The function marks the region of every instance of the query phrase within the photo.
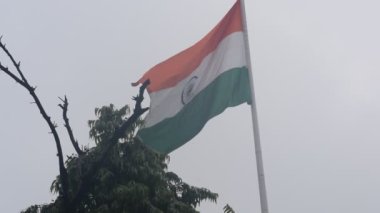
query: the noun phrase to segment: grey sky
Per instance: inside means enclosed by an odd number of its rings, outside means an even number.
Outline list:
[[[380,57],[379,2],[370,0],[354,1],[331,0],[327,1],[292,0],[250,1],[246,2],[256,92],[270,211],[285,213],[303,212],[314,213],[328,212],[365,213],[379,212],[380,178],[379,132],[380,114],[379,107]],[[38,93],[50,115],[59,125],[65,153],[69,156],[73,151],[63,128],[58,96],[67,95],[70,103],[69,114],[76,136],[81,144],[89,145],[87,120],[94,118],[93,111],[95,107],[113,103],[118,106],[132,103],[130,98],[138,91],[129,84],[136,80],[150,67],[196,42],[214,26],[233,4],[235,0],[149,1],[92,1],[1,0],[0,33],[9,48],[22,63],[23,70],[31,83],[38,86]],[[222,212],[222,208],[227,202],[238,212],[259,212],[259,203],[250,112],[248,105],[241,105],[226,112],[210,121],[195,139],[170,155],[170,169],[192,184],[209,188],[220,195],[218,204],[206,203],[199,208],[203,212]],[[57,160],[52,136],[48,134],[48,129],[26,91],[0,72],[0,132],[1,140],[0,169],[0,212],[17,212],[32,204],[48,202],[54,197],[49,191],[50,183],[58,173]]]

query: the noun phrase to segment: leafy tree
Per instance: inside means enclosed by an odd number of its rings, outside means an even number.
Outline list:
[[[120,139],[118,144],[113,148],[101,167],[91,180],[91,186],[78,208],[78,212],[192,212],[196,212],[194,209],[202,200],[209,199],[216,202],[217,195],[206,189],[194,187],[190,186],[182,181],[176,174],[167,171],[168,156],[158,154],[148,149],[137,140],[133,139],[133,134],[141,119],[137,122],[128,129],[124,137]],[[75,155],[71,156],[66,162],[69,180],[69,185],[74,187],[69,189],[69,193],[73,193],[81,180],[80,174],[86,172],[86,170],[106,144],[107,139],[114,134],[115,129],[126,119],[130,108],[126,106],[118,110],[112,105],[95,109],[95,113],[99,119],[89,121],[90,131],[90,137],[95,140],[97,146],[91,149],[82,158]],[[58,178],[52,184],[52,191],[57,192],[60,190],[60,179]],[[42,210],[56,207],[63,203],[58,199],[52,204],[43,206]]]
[[[156,153],[146,147],[133,137],[135,130],[143,122],[139,120],[125,131],[124,137],[120,138],[116,146],[114,146],[102,165],[90,180],[91,184],[88,190],[75,210],[79,212],[133,212],[146,213],[150,212],[181,213],[191,213],[196,212],[195,207],[199,205],[201,201],[208,200],[216,202],[217,194],[213,193],[207,189],[191,186],[184,182],[175,173],[167,171],[168,156]],[[69,157],[66,162],[66,166],[68,175],[69,191],[70,196],[74,195],[77,187],[80,185],[82,174],[87,172],[87,170],[97,157],[115,131],[128,117],[130,110],[128,105],[116,110],[113,104],[95,109],[95,113],[98,119],[89,121],[90,131],[90,138],[95,140],[96,146],[87,151],[85,155],[79,156],[75,154]],[[26,213],[37,212],[37,209],[41,209],[41,212],[58,212],[62,205],[62,201],[59,196],[53,203],[39,206],[33,206],[24,211]],[[53,183],[51,189],[54,192],[59,192],[61,187],[60,178],[58,177]]]

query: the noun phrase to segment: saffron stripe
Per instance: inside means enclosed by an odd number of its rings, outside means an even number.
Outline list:
[[[215,50],[221,41],[227,36],[235,32],[243,31],[241,19],[240,0],[235,4],[217,26],[202,39],[194,45],[163,62],[153,67],[140,78],[134,85],[141,83],[148,79],[149,79],[151,83],[148,87],[148,92],[151,93],[160,90],[175,86],[179,82],[189,75],[198,67],[205,57]]]

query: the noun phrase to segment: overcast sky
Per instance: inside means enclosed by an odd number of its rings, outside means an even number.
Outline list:
[[[380,54],[379,1],[371,0],[354,1],[350,0],[255,0],[246,2],[254,77],[270,212],[287,213],[337,213],[367,213],[380,212],[380,143],[379,127],[380,121]],[[235,0],[149,1],[128,1],[72,0],[60,1],[38,0],[1,0],[0,29],[4,41],[17,59],[22,61],[22,69],[32,85],[38,86],[37,92],[52,119],[58,124],[65,154],[70,155],[73,150],[64,130],[57,98],[67,95],[69,99],[69,114],[74,132],[80,144],[89,145],[87,120],[94,118],[94,108],[112,103],[119,107],[125,104],[133,104],[131,97],[139,91],[129,85],[151,67],[194,43],[207,33],[224,15]],[[199,208],[200,212],[219,213],[227,202],[239,213],[260,212],[251,119],[249,106],[242,105],[231,109],[210,121],[199,135],[190,142],[171,154],[170,168],[190,184],[206,187],[220,194],[218,204],[206,203]],[[18,212],[30,205],[48,202],[56,196],[49,192],[50,184],[59,172],[54,142],[49,130],[27,92],[7,76],[0,72],[0,172],[0,212]],[[1,62],[10,65],[1,52]]]

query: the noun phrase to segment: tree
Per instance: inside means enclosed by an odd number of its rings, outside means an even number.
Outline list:
[[[143,121],[139,120],[127,129],[124,137],[120,138],[118,143],[112,149],[102,165],[91,179],[89,188],[79,204],[76,208],[76,212],[130,212],[149,213],[147,212],[187,213],[198,212],[194,209],[201,201],[206,200],[216,201],[218,195],[204,188],[193,187],[182,181],[175,173],[167,171],[167,163],[169,159],[167,155],[158,154],[147,148],[140,142],[133,137],[136,129]],[[115,130],[119,126],[127,119],[130,111],[128,105],[116,110],[113,104],[95,109],[95,113],[98,119],[89,121],[90,131],[90,137],[95,140],[96,146],[87,151],[85,155],[79,156],[76,154],[69,157],[66,164],[69,179],[69,196],[75,195],[75,189],[80,183],[82,173],[86,173],[87,168],[91,166],[107,144],[107,139],[114,134]],[[39,207],[42,212],[53,212],[60,208],[62,202],[59,198],[52,203],[40,206],[32,206],[24,212],[36,212],[35,208]],[[51,189],[54,192],[59,192],[61,186],[59,176],[53,183]]]
[[[99,212],[174,212],[188,213],[196,212],[195,207],[205,200],[216,202],[218,195],[204,188],[190,186],[174,173],[167,171],[168,156],[156,153],[146,148],[141,142],[134,138],[135,131],[142,123],[140,116],[146,112],[149,108],[142,108],[143,94],[150,81],[146,81],[140,88],[139,93],[134,99],[136,103],[132,114],[128,106],[117,109],[112,105],[95,109],[95,113],[98,119],[89,121],[90,131],[90,137],[95,140],[96,146],[92,148],[80,149],[72,131],[67,114],[68,108],[68,101],[66,97],[61,99],[62,103],[59,105],[62,109],[66,129],[76,153],[71,155],[64,161],[60,138],[56,130],[57,125],[52,121],[43,106],[36,93],[36,87],[31,86],[21,70],[20,62],[17,62],[2,42],[0,36],[0,48],[7,55],[16,71],[16,74],[0,62],[0,70],[10,77],[29,92],[52,133],[57,150],[59,169],[59,174],[51,187],[52,192],[58,193],[56,200],[49,204],[30,206],[24,213],[41,212],[53,213],[58,212],[72,213]]]

